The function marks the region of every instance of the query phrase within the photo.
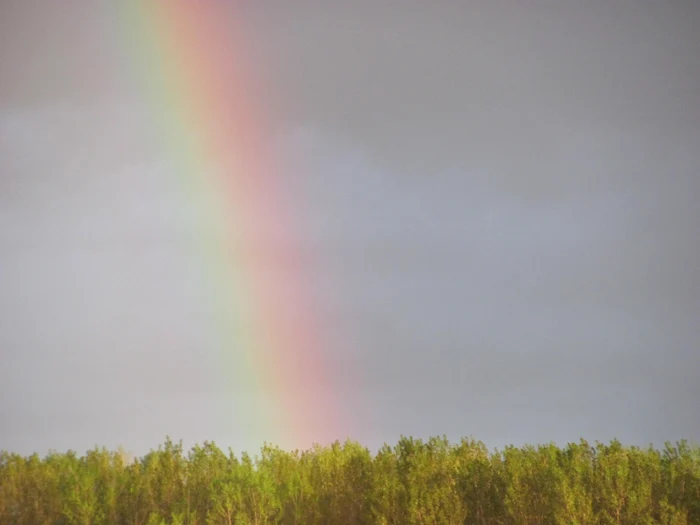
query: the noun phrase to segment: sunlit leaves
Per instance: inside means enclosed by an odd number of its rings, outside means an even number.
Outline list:
[[[493,525],[690,525],[700,523],[700,450],[683,441],[660,450],[623,446],[619,441],[590,445],[584,440],[559,449],[556,445],[508,447],[503,451],[489,452],[482,443],[465,439],[454,445],[445,438],[417,439],[403,436],[395,446],[385,445],[375,454],[351,440],[289,453],[266,443],[258,456],[222,452],[214,443],[204,443],[183,454],[182,445],[170,441],[136,461],[128,461],[123,453],[94,448],[81,457],[72,452],[25,457],[0,451],[0,525]]]

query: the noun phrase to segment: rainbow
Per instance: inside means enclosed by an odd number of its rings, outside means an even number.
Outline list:
[[[217,353],[218,370],[227,384],[230,402],[219,416],[234,436],[247,442],[270,442],[294,449],[344,438],[339,433],[339,409],[333,398],[333,377],[324,351],[330,331],[313,298],[313,254],[300,248],[298,240],[300,197],[285,183],[266,147],[265,87],[245,51],[247,43],[235,2],[180,0],[130,0],[121,3],[119,18],[139,84],[146,94],[149,117],[157,129],[166,162],[189,207],[201,221],[189,242],[212,316],[210,350]]]

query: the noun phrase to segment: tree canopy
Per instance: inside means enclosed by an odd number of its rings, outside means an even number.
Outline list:
[[[385,445],[375,454],[354,441],[338,442],[301,451],[288,451],[266,444],[256,456],[221,451],[214,443],[199,444],[187,452],[168,438],[163,445],[140,458],[128,460],[123,453],[96,448],[79,457],[75,452],[51,453],[44,458],[0,452],[0,525],[264,525],[679,525],[700,524],[700,449],[683,441],[659,449],[625,446],[618,441],[590,444],[584,440],[561,448],[554,445],[511,447],[491,453],[482,443],[466,438],[455,444],[440,436],[424,440],[403,436],[395,446]]]

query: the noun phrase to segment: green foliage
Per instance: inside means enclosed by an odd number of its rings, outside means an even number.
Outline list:
[[[659,450],[623,446],[619,441],[590,445],[584,440],[559,448],[554,445],[515,447],[490,453],[482,443],[464,439],[455,445],[443,437],[424,441],[403,436],[395,446],[384,445],[374,456],[362,445],[349,441],[289,453],[266,443],[259,456],[225,454],[213,442],[195,446],[188,454],[170,440],[136,461],[128,461],[123,453],[96,448],[79,457],[73,452],[48,454],[45,458],[0,452],[0,525],[476,525],[700,525],[700,449],[683,441]]]

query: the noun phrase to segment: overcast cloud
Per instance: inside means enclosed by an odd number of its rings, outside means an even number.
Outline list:
[[[700,205],[700,5],[696,2],[410,2],[282,3],[266,1],[245,9],[252,58],[267,83],[268,149],[290,187],[295,187],[301,227],[286,241],[312,256],[319,311],[334,328],[326,350],[339,410],[347,414],[339,431],[374,448],[403,434],[473,436],[489,446],[616,437],[634,444],[700,437]],[[256,450],[259,442],[219,420],[226,403],[215,355],[205,352],[210,328],[188,236],[208,235],[173,182],[147,114],[126,72],[125,55],[106,9],[70,1],[60,8],[33,2],[4,2],[0,13],[0,448],[24,452],[121,444],[140,454],[170,436]]]

